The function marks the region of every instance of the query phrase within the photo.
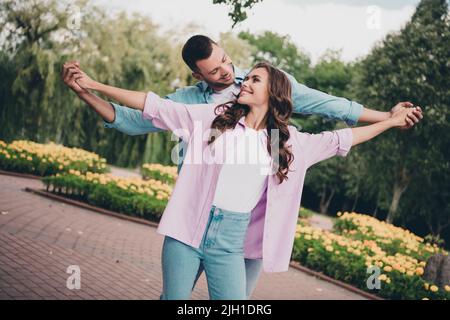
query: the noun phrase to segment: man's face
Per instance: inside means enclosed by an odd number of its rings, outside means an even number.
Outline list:
[[[198,80],[207,82],[210,87],[216,90],[220,90],[225,88],[229,86],[234,83],[235,77],[234,70],[232,62],[230,58],[221,47],[213,44],[213,49],[210,57],[206,59],[197,61],[196,66],[197,64],[198,72],[193,72],[193,76]]]

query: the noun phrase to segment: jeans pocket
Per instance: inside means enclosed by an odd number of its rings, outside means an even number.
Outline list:
[[[236,219],[233,217],[228,217],[227,218],[225,214],[216,235],[216,239],[215,244],[217,249],[221,249],[227,252],[238,253],[243,252],[244,243],[250,219],[249,218],[241,219]]]

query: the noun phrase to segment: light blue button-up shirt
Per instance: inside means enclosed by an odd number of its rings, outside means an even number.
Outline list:
[[[362,105],[344,98],[336,97],[308,87],[297,82],[293,76],[286,74],[291,82],[292,86],[292,90],[293,112],[303,114],[317,114],[325,117],[344,121],[351,125],[356,124],[361,114],[363,109]],[[163,131],[153,125],[152,121],[143,119],[141,111],[112,103],[115,110],[115,119],[112,123],[104,122],[105,128],[113,128],[126,134],[131,135],[138,135]],[[206,82],[202,81],[193,86],[181,88],[165,97],[176,102],[187,104],[209,104],[214,103],[212,96],[213,91]],[[235,66],[235,84],[241,85],[246,75],[251,70],[241,70]]]

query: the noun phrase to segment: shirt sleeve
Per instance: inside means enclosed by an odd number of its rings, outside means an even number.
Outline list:
[[[351,101],[345,98],[337,97],[327,94],[318,90],[312,89],[302,84],[298,83],[294,77],[286,73],[291,83],[292,89],[293,112],[305,114],[317,114],[327,118],[331,118],[344,121],[350,125],[356,124],[361,115],[363,110],[363,106],[357,102]]]
[[[193,133],[196,122],[200,125],[200,128],[209,127],[215,117],[215,105],[211,104],[189,105],[172,101],[168,99],[164,99],[152,92],[149,92],[146,97],[142,117],[147,120],[151,120],[154,126],[164,130],[169,130],[185,141],[188,141],[192,133]]]
[[[108,122],[104,121],[104,128],[110,128],[115,129],[121,132],[131,136],[163,131],[163,130],[154,126],[152,122],[148,120],[143,119],[141,111],[123,106],[113,103],[111,103],[115,111],[115,118],[113,122]]]
[[[319,162],[330,158],[336,155],[344,157],[347,155],[351,148],[353,141],[353,133],[351,128],[342,129],[333,131],[327,131],[317,134],[298,133],[304,141],[304,152],[302,152],[306,160],[307,168]]]

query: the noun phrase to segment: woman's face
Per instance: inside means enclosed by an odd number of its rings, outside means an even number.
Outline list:
[[[252,70],[245,78],[242,84],[240,93],[237,102],[240,104],[247,105],[251,107],[262,106],[267,105],[269,100],[268,86],[269,82],[269,74],[265,68],[258,68]]]

